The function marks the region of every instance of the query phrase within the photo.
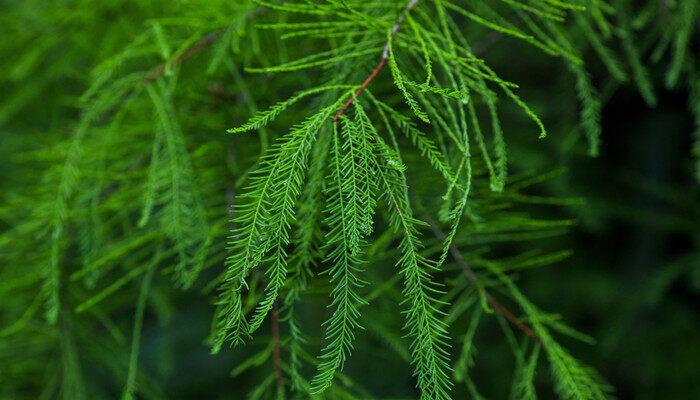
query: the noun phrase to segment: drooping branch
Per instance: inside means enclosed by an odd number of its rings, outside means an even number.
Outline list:
[[[389,57],[390,47],[390,42],[399,30],[409,12],[415,7],[419,0],[410,0],[397,18],[390,31],[390,37],[385,44],[382,53],[380,60],[378,64],[353,95],[335,115],[333,119],[334,124],[342,116],[353,103],[371,83],[381,71],[384,68]]]

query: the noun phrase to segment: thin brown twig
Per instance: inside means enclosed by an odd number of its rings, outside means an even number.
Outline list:
[[[276,384],[278,392],[284,392],[284,384],[281,363],[282,365],[281,354],[280,339],[279,316],[278,305],[276,300],[271,311],[271,330],[273,349],[272,359]]]
[[[483,292],[487,302],[493,309],[510,323],[526,335],[534,340],[541,345],[541,340],[532,329],[523,322],[493,296],[484,289]],[[477,275],[468,265],[460,252],[452,243],[449,247],[449,251],[452,257],[470,282],[475,286],[480,287],[481,284]],[[445,235],[434,220],[426,215],[426,220],[436,237],[441,241],[445,241]]]
[[[221,28],[210,32],[196,42],[182,53],[173,59],[157,66],[150,70],[150,71],[142,81],[143,84],[147,84],[165,73],[167,69],[179,64],[215,42],[223,35],[227,28]],[[263,7],[259,7],[249,13],[248,17],[268,12],[268,9]]]
[[[184,61],[215,42],[220,37],[224,31],[224,29],[219,29],[209,33],[196,42],[182,53],[173,59],[157,66],[150,70],[146,77],[143,78],[142,83],[147,84],[164,74],[166,70]]]
[[[541,345],[541,340],[535,333],[532,329],[523,322],[508,309],[504,306],[495,298],[491,294],[485,293],[488,302],[494,309],[496,311],[512,324],[526,335],[534,340]]]
[[[333,119],[334,124],[343,115],[354,102],[356,98],[360,96],[381,71],[385,66],[390,54],[390,42],[394,37],[400,28],[409,12],[413,9],[418,2],[418,0],[409,0],[409,1],[401,13],[397,18],[389,33],[390,37],[385,44],[382,53],[380,60],[375,68],[353,95],[335,115]]]
[[[333,119],[334,124],[342,116],[353,103],[356,98],[367,88],[372,81],[379,73],[382,70],[386,63],[386,59],[382,57],[382,58],[377,66],[354,94],[345,104],[335,115]]]
[[[165,63],[159,65],[151,69],[149,73],[142,79],[141,83],[146,85],[154,80],[164,74],[167,69],[184,61],[215,42],[225,33],[226,28],[220,28],[205,35],[182,53],[173,59]],[[229,204],[228,214],[230,216],[233,211],[233,200],[235,197],[235,185],[229,185],[226,192],[227,204]],[[230,164],[236,158],[231,143],[229,143],[227,160]],[[268,10],[263,8],[257,8],[257,9],[252,11],[250,15],[264,14]],[[223,95],[212,90],[212,94],[214,97]],[[235,227],[232,223],[231,230]],[[206,291],[210,290],[208,286]]]

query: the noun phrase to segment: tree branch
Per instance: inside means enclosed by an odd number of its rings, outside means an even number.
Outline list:
[[[334,124],[339,119],[362,93],[370,84],[384,67],[389,57],[389,53],[390,39],[385,44],[382,53],[381,58],[378,64],[354,94],[336,114],[333,119]],[[408,14],[415,6],[418,2],[418,0],[409,0],[409,1],[401,13],[397,18],[391,29],[390,34],[391,40],[395,36]]]
[[[182,53],[173,59],[169,61],[154,67],[142,81],[143,84],[147,84],[164,74],[167,69],[179,64],[215,42],[220,37],[224,31],[224,29],[219,29],[214,31],[213,31],[203,37]]]
[[[536,335],[534,331],[517,317],[507,308],[503,305],[491,294],[484,290],[483,293],[489,305],[498,313],[502,316],[510,323],[526,335],[534,340],[541,345],[541,339]],[[470,268],[457,248],[452,243],[449,247],[449,251],[456,264],[459,266],[463,273],[474,286],[480,286],[479,278],[475,272]],[[445,235],[434,220],[426,215],[426,220],[436,237],[441,241],[445,241]]]
[[[179,64],[201,51],[215,42],[223,35],[227,28],[221,28],[210,32],[196,42],[182,53],[173,59],[157,66],[150,70],[150,71],[142,81],[143,84],[147,84],[164,74],[167,69]],[[248,17],[267,12],[267,9],[260,7],[248,13]]]

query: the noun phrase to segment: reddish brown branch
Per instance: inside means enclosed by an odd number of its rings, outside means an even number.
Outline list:
[[[486,297],[488,302],[493,308],[497,312],[513,325],[521,331],[526,335],[534,340],[539,343],[541,343],[539,338],[530,327],[529,327],[513,314],[495,298],[491,294],[486,293]]]
[[[385,44],[382,53],[379,63],[354,94],[335,115],[332,120],[335,124],[338,120],[348,109],[354,102],[357,97],[365,90],[381,71],[384,68],[389,57],[390,49],[390,41],[395,36],[409,12],[414,8],[418,1],[419,0],[409,0],[403,11],[401,13],[392,27],[390,33],[389,32],[390,37]]]
[[[334,124],[342,116],[353,103],[356,98],[367,88],[372,81],[379,73],[382,70],[386,63],[386,58],[382,58],[377,66],[367,78],[360,87],[354,94],[336,114],[333,119]]]

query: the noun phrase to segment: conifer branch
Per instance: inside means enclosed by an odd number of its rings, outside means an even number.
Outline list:
[[[409,1],[401,13],[397,18],[389,33],[389,37],[383,48],[381,57],[378,64],[353,95],[336,114],[332,119],[335,124],[338,120],[348,109],[354,102],[356,98],[360,96],[363,92],[371,83],[386,65],[390,55],[390,51],[391,41],[399,30],[402,24],[405,20],[409,12],[415,7],[419,0],[409,0]]]

